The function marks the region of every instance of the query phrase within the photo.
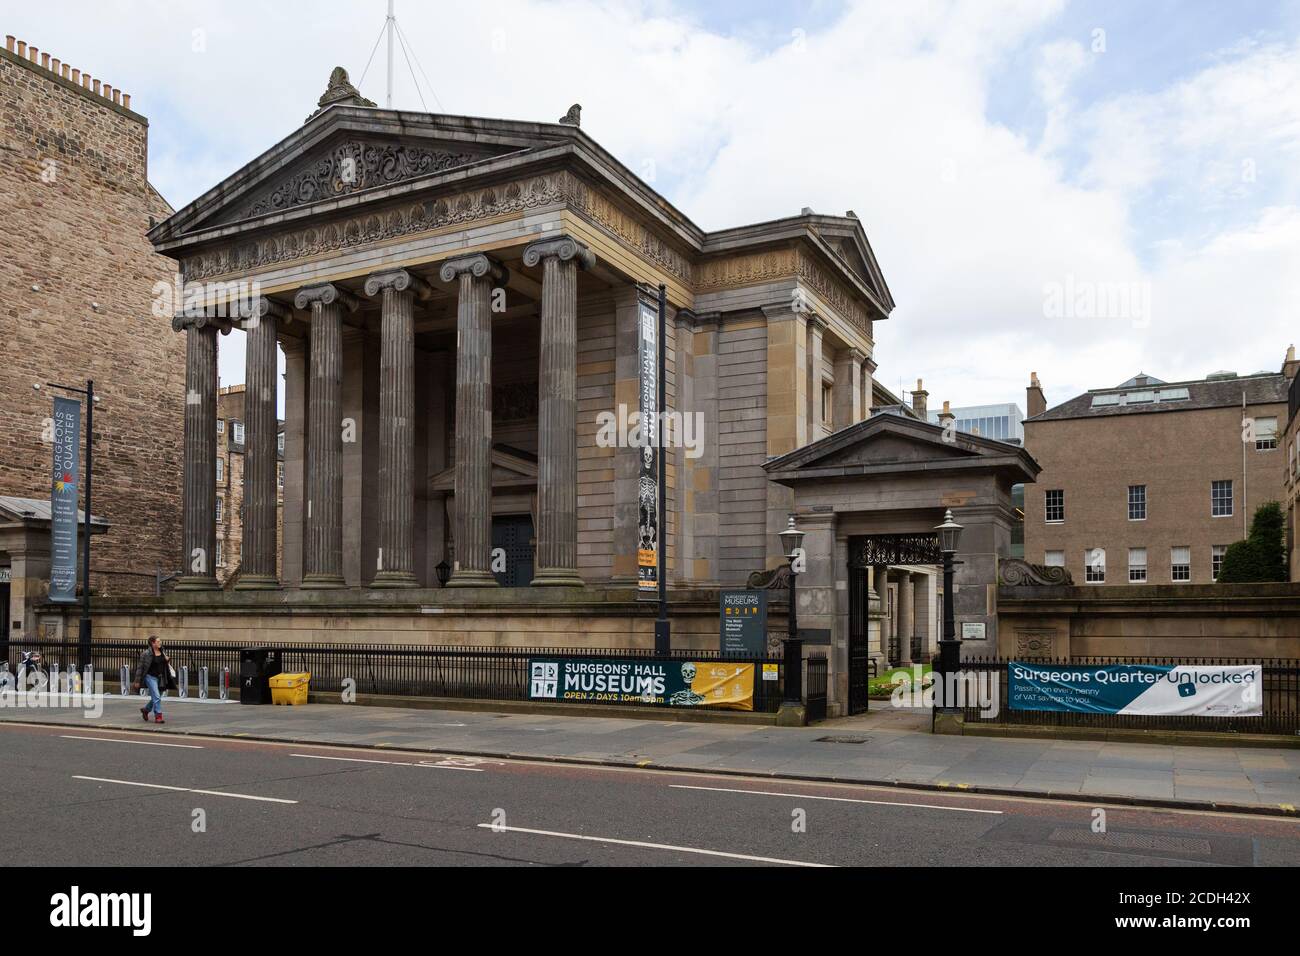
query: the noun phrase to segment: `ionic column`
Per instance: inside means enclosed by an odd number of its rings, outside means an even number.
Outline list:
[[[459,295],[457,312],[456,455],[454,483],[455,505],[455,560],[449,586],[474,587],[494,587],[498,585],[490,567],[491,549],[491,458],[492,426],[491,367],[492,355],[490,297],[493,282],[505,282],[505,269],[482,253],[447,260],[439,271],[443,283],[459,279]]]
[[[577,570],[576,297],[578,267],[591,268],[595,258],[587,248],[571,238],[563,236],[534,241],[523,250],[524,266],[543,265],[540,342],[538,463],[538,517],[535,586],[584,586]]]
[[[184,425],[182,575],[176,586],[178,590],[215,590],[219,588],[215,573],[216,541],[215,512],[215,496],[217,365],[217,334],[220,321],[201,316],[178,316],[172,320],[173,330],[186,332],[186,399]],[[229,324],[220,325],[224,332],[229,332]]]
[[[912,641],[914,629],[914,594],[911,572],[895,571],[898,585],[897,590],[898,607],[897,622],[900,662],[909,664],[912,660]]]
[[[240,576],[235,586],[237,590],[273,589],[279,587],[276,558],[277,536],[277,397],[278,392],[277,321],[288,313],[283,307],[264,297],[256,297],[252,304],[252,314],[243,322],[246,333],[246,390],[245,394],[246,460],[244,479],[244,524]]]
[[[414,304],[416,297],[427,299],[432,291],[424,281],[403,269],[370,275],[364,286],[366,296],[382,295],[382,313],[379,394],[380,416],[379,509],[379,530],[376,572],[372,587],[416,587],[413,543],[415,415],[414,362]]]
[[[295,297],[295,308],[311,311],[308,428],[307,479],[303,588],[339,588],[345,585],[342,569],[342,425],[340,416],[342,384],[342,317],[344,309],[355,311],[359,304],[350,294],[329,283],[301,289]]]

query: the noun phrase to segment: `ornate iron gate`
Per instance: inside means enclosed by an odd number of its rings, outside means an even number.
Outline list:
[[[866,712],[868,708],[868,684],[870,676],[870,663],[868,629],[869,615],[869,596],[868,573],[866,568],[849,567],[849,579],[848,701],[849,715]]]

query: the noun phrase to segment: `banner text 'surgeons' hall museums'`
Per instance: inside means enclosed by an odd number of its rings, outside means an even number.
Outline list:
[[[354,641],[577,647],[650,647],[655,608],[636,599],[638,551],[664,545],[676,648],[718,647],[718,592],[784,563],[777,534],[794,512],[806,534],[799,617],[808,652],[829,657],[831,713],[843,712],[850,664],[880,653],[881,594],[888,579],[909,631],[935,609],[917,585],[939,561],[932,531],[949,507],[965,529],[956,608],[961,622],[984,625],[966,653],[993,653],[998,633],[984,597],[1011,542],[1011,484],[1034,480],[1038,465],[1017,445],[945,430],[887,401],[874,381],[873,328],[895,305],[858,216],[812,213],[708,233],[698,227],[580,129],[577,107],[555,124],[390,111],[374,107],[336,69],[317,109],[300,128],[148,233],[157,251],[176,260],[187,284],[258,291],[246,318],[219,307],[183,309],[172,325],[186,340],[183,580],[166,598],[105,600],[97,611],[96,636],[315,642]],[[695,444],[667,449],[667,504],[655,542],[639,534],[639,448],[600,440],[600,416],[635,415],[639,404],[638,314],[666,285],[666,405],[685,416]],[[234,323],[247,328],[245,510],[241,567],[232,588],[219,589],[213,573],[217,342]],[[277,390],[285,397],[283,531],[276,530]],[[772,618],[780,626],[785,592],[772,591]],[[277,343],[287,359],[282,387],[275,368]]]

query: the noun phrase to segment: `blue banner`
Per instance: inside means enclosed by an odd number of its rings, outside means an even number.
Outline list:
[[[1008,664],[1008,706],[1014,710],[1025,710],[1111,714],[1222,716],[1262,716],[1262,665],[1180,665],[1124,664],[1096,665],[1052,664],[1013,661]]]
[[[77,400],[55,396],[53,400],[53,442],[51,484],[51,554],[49,599],[53,602],[75,603],[76,599],[77,565],[80,412],[82,404]]]

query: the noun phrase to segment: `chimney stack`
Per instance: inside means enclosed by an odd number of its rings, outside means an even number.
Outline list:
[[[1295,346],[1293,344],[1288,347],[1282,370],[1283,374],[1290,380],[1296,377],[1297,371],[1300,367],[1300,361],[1297,360]]]
[[[59,77],[114,104],[130,109],[130,96],[121,90],[99,80],[94,80],[90,74],[84,74],[78,69],[71,68],[68,64],[43,52],[12,35],[6,35],[5,42],[6,50]]]
[[[923,387],[923,380],[918,377],[916,390],[912,392],[912,408],[919,418],[924,421],[928,421],[927,404],[928,393]]]
[[[1031,372],[1031,380],[1026,392],[1026,409],[1027,417],[1033,418],[1045,411],[1047,407],[1045,396],[1036,372]]]
[[[942,427],[947,428],[950,422],[954,421],[955,417],[950,409],[950,402],[946,399],[943,403],[943,407],[938,417],[938,422]]]

